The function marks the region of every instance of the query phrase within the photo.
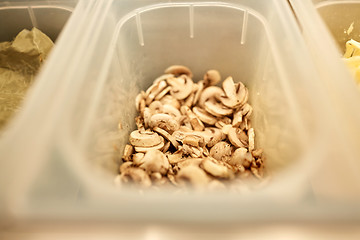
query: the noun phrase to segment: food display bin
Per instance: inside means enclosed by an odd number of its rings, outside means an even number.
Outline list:
[[[338,126],[342,123],[333,110],[332,97],[324,88],[323,76],[318,70],[307,42],[304,38],[287,1],[270,0],[180,1],[149,1],[131,0],[117,1],[83,0],[78,3],[70,21],[45,67],[38,76],[43,85],[39,87],[38,94],[32,91],[31,99],[5,138],[0,140],[0,151],[1,169],[7,169],[0,177],[2,215],[28,219],[98,219],[133,221],[183,221],[208,222],[244,220],[305,219],[319,219],[334,216],[342,218],[345,214],[335,215],[340,210],[324,203],[319,207],[314,200],[316,196],[309,182],[324,164],[342,156],[345,162],[354,159],[354,152],[342,143],[346,136]],[[138,189],[127,187],[118,188],[113,184],[124,146],[127,142],[129,133],[135,128],[134,118],[136,114],[134,99],[140,91],[150,86],[153,80],[171,64],[184,64],[193,71],[195,80],[199,80],[207,69],[218,69],[223,77],[232,76],[235,81],[242,81],[249,89],[249,100],[254,109],[252,121],[257,139],[257,146],[263,148],[272,177],[271,181],[263,188],[239,194],[224,191],[182,194],[174,194],[164,190],[139,193]],[[15,142],[23,148],[20,152],[12,147]],[[348,208],[346,214],[357,210]],[[52,83],[44,84],[50,78]],[[123,129],[117,129],[120,122]]]
[[[342,59],[344,53],[346,41],[352,39],[359,40],[359,30],[358,26],[360,1],[334,1],[330,0],[322,1],[314,1],[306,0],[302,1],[294,0],[290,0],[292,7],[297,18],[302,31],[303,36],[311,52],[314,63],[320,76],[319,80],[323,86],[323,91],[326,91],[330,97],[330,101],[337,118],[343,123],[338,127],[344,136],[342,143],[346,148],[346,152],[353,152],[353,158],[344,158],[342,154],[330,161],[322,167],[322,174],[315,175],[312,182],[313,189],[317,196],[323,199],[330,199],[341,202],[345,199],[356,202],[359,198],[360,191],[358,187],[360,166],[359,155],[360,147],[360,105],[359,107],[360,96],[358,88],[356,85]],[[329,177],[335,172],[343,177],[335,178]]]

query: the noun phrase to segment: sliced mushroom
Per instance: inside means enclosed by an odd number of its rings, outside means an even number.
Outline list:
[[[210,180],[210,179],[207,175],[201,168],[194,166],[188,166],[180,170],[176,176],[176,180],[179,185],[183,186],[188,185],[188,183],[197,188],[201,188],[208,184]]]
[[[163,113],[167,114],[173,117],[177,120],[179,121],[181,117],[181,114],[179,110],[175,107],[171,105],[167,104],[166,104],[164,105],[163,106]]]
[[[120,173],[126,172],[125,171],[126,169],[131,167],[133,164],[132,162],[125,162],[121,164],[119,168]]]
[[[163,143],[163,139],[156,133],[149,131],[134,130],[130,135],[129,142],[135,147],[151,147],[159,145],[161,143]]]
[[[202,80],[198,82],[197,85],[198,86],[196,91],[195,94],[193,101],[193,103],[191,104],[196,105],[199,100],[204,88],[204,81]]]
[[[170,94],[179,100],[182,100],[188,97],[192,92],[192,88],[193,82],[190,78],[185,75],[182,75],[182,76],[175,78],[171,78],[167,80],[168,83],[171,87]]]
[[[169,132],[169,133],[173,133],[174,131],[178,130],[180,126],[178,121],[168,114],[163,114],[159,113],[161,114],[155,114],[151,116],[149,125],[151,128],[158,127],[163,129]]]
[[[208,70],[204,76],[204,82],[205,86],[211,86],[215,85],[220,82],[221,78],[220,73],[216,70]]]
[[[140,116],[137,116],[135,119],[136,127],[137,125],[138,130],[143,130],[145,131],[144,123],[144,119]]]
[[[227,162],[231,165],[236,167],[243,166],[246,168],[248,168],[250,167],[253,160],[251,153],[245,148],[237,148],[232,155],[230,160]]]
[[[133,154],[134,150],[133,146],[128,144],[126,146],[125,144],[124,152],[122,158],[125,161],[130,161],[131,159],[131,155]]]
[[[172,74],[164,74],[159,77],[155,79],[153,83],[156,84],[160,82],[161,81],[167,80],[167,79],[175,76]]]
[[[191,93],[185,100],[183,104],[184,105],[190,108],[190,106],[191,108],[194,100],[195,94],[196,93]]]
[[[151,173],[158,172],[164,175],[166,174],[170,166],[167,157],[161,151],[157,150],[149,150],[151,151],[147,151],[143,159],[143,164],[140,165],[140,168],[144,169],[147,173]]]
[[[138,184],[143,187],[149,187],[151,186],[151,182],[150,178],[146,172],[143,169],[131,167],[126,169],[125,170],[121,175],[121,181],[127,183],[134,183]]]
[[[136,97],[135,101],[136,105],[136,110],[139,112],[141,112],[141,108],[144,108],[145,106],[145,100],[144,95],[145,97],[145,92],[143,91],[141,91]]]
[[[163,149],[164,145],[164,142],[161,142],[161,143],[155,146],[149,147],[134,147],[136,152],[145,153],[151,150],[158,150]]]
[[[206,101],[204,105],[206,111],[212,115],[217,117],[221,117],[231,115],[233,111],[233,110],[225,106],[224,105],[213,100],[208,100],[210,101]]]
[[[182,159],[184,160],[177,163],[177,167],[180,169],[182,169],[189,166],[194,166],[198,167],[203,159],[201,158],[185,158],[187,159]]]
[[[163,104],[159,101],[153,101],[149,106],[149,108],[152,114],[161,113],[163,112]]]
[[[240,82],[236,84],[234,84],[232,77],[229,77],[223,81],[223,87],[225,94],[225,96],[221,96],[220,99],[223,104],[228,107],[234,109],[240,107],[245,104],[248,99],[248,91],[246,87]]]
[[[205,128],[202,122],[198,118],[191,110],[188,106],[182,106],[180,109],[180,110],[182,113],[187,115],[190,121],[191,126],[192,126],[195,131],[201,131]]]
[[[227,135],[229,132],[229,131],[232,127],[232,125],[231,124],[227,124],[223,126],[221,130],[223,133]]]
[[[170,164],[174,164],[178,163],[182,161],[184,161],[184,159],[182,157],[182,152],[178,151],[180,152],[176,152],[172,154],[166,154],[167,157]]]
[[[200,107],[204,108],[205,101],[206,102],[210,100],[215,100],[219,101],[221,96],[224,94],[223,90],[220,88],[215,86],[212,86],[205,88],[202,92],[199,99],[198,104]]]
[[[168,87],[167,87],[159,93],[156,95],[155,100],[160,100],[170,92],[171,88],[169,85]]]
[[[247,147],[248,145],[248,137],[245,132],[238,128],[231,128],[230,130],[229,128],[228,136],[229,140],[234,146],[238,148],[243,147]]]
[[[205,143],[204,140],[205,139],[201,136],[195,135],[189,135],[185,136],[185,137],[183,141],[183,144],[185,144],[195,147],[203,147]]]
[[[160,102],[164,105],[170,105],[176,108],[176,109],[180,109],[180,103],[176,98],[171,95],[168,95],[164,96],[164,97],[160,99]]]
[[[256,158],[261,158],[263,153],[263,150],[261,149],[257,149],[255,150],[254,150],[251,152],[253,157]]]
[[[207,128],[206,128],[204,133],[203,134],[205,142],[207,147],[212,147],[219,142],[225,139],[226,137],[226,135],[222,133],[223,132],[219,129],[211,127]]]
[[[136,153],[134,154],[133,155],[133,164],[137,166],[141,165],[143,162],[143,158],[145,154],[143,153]]]
[[[155,97],[167,87],[167,82],[164,80],[152,85],[146,92],[145,92],[147,96],[145,101],[148,106],[155,98]]]
[[[207,124],[210,125],[214,125],[216,123],[217,119],[213,116],[207,112],[203,109],[198,107],[193,107],[193,109],[192,109],[194,113],[202,122]]]
[[[210,156],[220,161],[226,161],[230,158],[232,151],[232,146],[226,142],[220,142],[216,144],[210,149]]]
[[[185,66],[181,65],[173,65],[169,67],[165,70],[166,75],[167,74],[172,74],[176,76],[179,76],[184,74],[191,78],[192,78],[193,75],[190,69]]]
[[[179,144],[173,136],[163,129],[158,127],[154,127],[153,130],[162,136],[166,139],[177,149],[179,146]]]
[[[227,179],[232,178],[234,177],[234,173],[228,168],[226,166],[222,165],[215,159],[211,157],[209,157],[205,159],[200,163],[200,167],[206,171],[206,172],[215,177],[221,178],[225,178]]]
[[[249,150],[250,152],[254,150],[255,148],[255,144],[254,140],[255,136],[255,133],[253,128],[250,128],[248,131],[248,142]]]
[[[171,145],[171,144],[169,141],[165,143],[163,148],[162,149],[163,154],[164,153],[168,151]]]

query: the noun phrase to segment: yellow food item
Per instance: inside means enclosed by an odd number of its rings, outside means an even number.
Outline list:
[[[344,60],[346,64],[350,70],[360,88],[360,43],[352,39],[346,42],[346,50],[344,56]]]
[[[19,33],[13,41],[0,43],[0,129],[6,125],[11,118],[18,110],[28,89],[32,84],[35,76],[53,46],[52,40],[38,29],[34,28],[30,31],[25,29]]]

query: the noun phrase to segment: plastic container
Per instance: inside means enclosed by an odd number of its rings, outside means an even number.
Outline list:
[[[329,104],[329,98],[324,92],[312,59],[287,2],[274,0],[264,1],[245,0],[209,2],[203,1],[80,1],[69,25],[40,78],[62,83],[50,87],[48,95],[32,95],[34,100],[26,106],[26,110],[34,106],[35,115],[28,111],[18,118],[17,124],[26,122],[28,126],[23,131],[14,128],[8,138],[0,143],[1,158],[10,159],[0,167],[11,170],[1,175],[0,184],[7,185],[3,206],[8,213],[18,217],[56,219],[112,219],[129,221],[160,220],[207,222],[245,220],[304,219],[326,217],[329,208],[325,205],[312,215],[308,215],[306,211],[314,207],[305,200],[313,198],[307,181],[324,160],[332,157],[327,154],[328,148],[337,143],[338,131],[327,131],[337,126]],[[269,167],[273,172],[273,178],[268,187],[242,195],[225,192],[213,193],[192,193],[188,195],[173,195],[166,191],[148,192],[142,197],[135,188],[116,189],[112,183],[127,136],[134,128],[135,107],[133,103],[137,93],[151,84],[153,80],[171,64],[185,64],[193,70],[195,80],[199,80],[207,69],[219,69],[223,77],[231,75],[235,80],[244,82],[250,91],[250,101],[254,108],[253,121],[258,145],[265,150]],[[38,142],[20,152],[10,147],[12,139],[26,145],[36,135]],[[343,153],[343,146],[336,148],[337,155]],[[123,127],[120,131],[116,128],[120,121]],[[71,32],[69,28],[78,28],[79,32]],[[52,102],[46,99],[53,93]],[[25,171],[18,171],[20,164]],[[63,58],[68,60],[55,62]]]
[[[303,36],[308,46],[320,77],[321,84],[330,97],[329,101],[332,106],[336,116],[341,123],[335,130],[342,132],[343,139],[338,141],[346,149],[345,153],[349,153],[348,158],[333,149],[338,147],[329,148],[329,153],[332,151],[333,158],[322,167],[322,171],[315,175],[312,181],[313,190],[318,198],[325,199],[329,199],[340,203],[344,201],[349,202],[357,202],[360,198],[360,188],[359,184],[360,163],[359,159],[360,149],[360,129],[359,125],[360,117],[360,95],[357,87],[348,70],[342,60],[344,50],[345,42],[351,38],[358,39],[359,30],[357,27],[357,23],[360,1],[331,1],[289,0],[297,17],[303,33]],[[347,32],[353,21],[354,23],[353,30],[349,35]],[[337,177],[330,177],[336,172]]]

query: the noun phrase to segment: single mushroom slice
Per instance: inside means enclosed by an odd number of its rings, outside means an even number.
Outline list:
[[[204,82],[205,86],[211,86],[215,85],[220,82],[221,78],[221,77],[220,73],[216,70],[208,70],[204,76]]]
[[[138,94],[135,99],[136,109],[139,112],[141,112],[141,108],[145,107],[145,96],[144,98],[145,93],[144,91],[140,91],[142,92]]]
[[[175,78],[171,78],[167,80],[167,82],[171,87],[170,94],[179,100],[182,100],[188,97],[192,92],[193,88],[192,89],[193,82],[190,78],[185,75],[182,75],[182,76]]]
[[[158,172],[164,175],[166,174],[170,166],[167,158],[164,153],[158,150],[151,150],[146,152],[145,156],[143,158],[143,164],[140,165],[140,168],[144,169],[147,173],[151,173]]]
[[[214,125],[217,121],[217,119],[213,116],[207,112],[203,109],[198,107],[193,107],[193,109],[192,109],[195,115],[204,123],[210,125]]]
[[[170,105],[176,108],[176,109],[180,109],[181,106],[179,101],[174,97],[171,95],[165,95],[164,97],[160,99],[160,102],[164,105]]]
[[[163,141],[162,137],[158,135],[158,134],[151,131],[148,131],[136,130],[132,132],[131,132],[129,140],[131,144],[135,147],[151,147],[161,144],[159,143],[163,143]]]
[[[211,157],[209,157],[205,159],[200,163],[200,167],[206,171],[208,173],[213,176],[218,178],[222,178],[229,179],[234,178],[234,173],[228,168],[220,163],[220,162],[215,159]]]
[[[195,131],[201,131],[205,128],[202,122],[198,118],[191,110],[188,106],[182,106],[180,109],[180,111],[184,114],[186,114],[189,119],[191,125]]]
[[[131,159],[132,154],[134,153],[134,149],[132,145],[126,144],[124,148],[124,152],[122,158],[125,161],[130,161]]]
[[[163,129],[170,133],[172,133],[177,130],[179,129],[180,125],[178,121],[168,114],[164,114],[160,113],[161,114],[156,114],[151,116],[149,125],[151,128],[158,127]]]
[[[188,67],[181,65],[173,65],[169,67],[165,70],[166,75],[167,74],[173,74],[175,76],[179,76],[184,74],[191,78],[192,78],[193,75],[191,71]]]
[[[219,101],[221,96],[224,94],[223,90],[220,88],[215,86],[211,86],[206,88],[202,91],[202,92],[198,101],[198,105],[203,108],[205,107],[205,102],[209,101],[210,100],[215,100]]]
[[[195,97],[195,93],[191,93],[184,101],[182,105],[184,105],[190,108],[192,107],[194,98]]]
[[[169,141],[176,149],[179,147],[179,144],[173,136],[163,129],[158,127],[154,127],[153,130]]]
[[[229,108],[225,106],[221,103],[217,102],[214,100],[208,100],[210,101],[206,101],[204,105],[206,111],[212,115],[218,117],[222,117],[230,115],[233,113],[233,109]]]
[[[235,167],[239,167],[242,166],[246,168],[248,168],[250,167],[253,160],[253,158],[250,152],[245,148],[241,147],[242,148],[237,148],[233,153],[230,160],[227,163]]]
[[[149,187],[151,186],[151,182],[150,178],[146,172],[143,169],[131,167],[126,169],[125,170],[120,176],[122,182],[127,183],[134,183],[139,185],[143,187]]]
[[[169,85],[168,87],[167,87],[159,93],[156,95],[155,100],[160,100],[170,92],[171,88]]]
[[[168,151],[171,145],[171,144],[169,141],[165,143],[163,149],[162,147],[162,152],[165,153]]]
[[[131,167],[132,167],[133,163],[131,162],[125,162],[121,164],[119,168],[119,172],[121,173],[125,172],[125,170]]]
[[[250,128],[248,131],[248,141],[249,151],[252,152],[255,148],[255,133],[253,128]]]
[[[143,158],[145,154],[143,153],[137,153],[133,154],[133,164],[136,166],[138,166],[142,164],[143,162]]]
[[[146,105],[148,105],[154,100],[156,96],[164,90],[167,86],[167,82],[164,80],[159,82],[155,84],[154,84],[150,87],[149,87],[145,93],[147,96],[145,101],[146,103]]]
[[[182,116],[179,110],[175,107],[172,105],[167,104],[163,105],[163,113],[167,114],[175,118],[176,119],[180,120],[181,116]]]
[[[204,80],[202,80],[198,82],[197,85],[197,90],[196,90],[192,105],[196,105],[199,100],[201,95],[204,88]]]
[[[209,183],[210,179],[204,171],[200,168],[199,167],[190,165],[180,170],[176,176],[176,180],[179,185],[182,186],[190,185],[196,188],[200,188],[204,187]]]
[[[220,96],[220,99],[223,104],[228,107],[234,109],[240,107],[245,104],[248,99],[248,91],[246,87],[240,82],[236,84],[234,84],[232,77],[229,77],[223,81],[223,88],[225,93],[225,97],[224,95]]]
[[[190,146],[197,147],[204,147],[205,144],[204,139],[202,136],[194,135],[189,135],[185,136],[185,137],[183,141],[183,144],[186,144]]]
[[[222,141],[214,145],[210,150],[210,156],[214,158],[219,161],[226,161],[230,158],[232,151],[232,146],[226,142]]]
[[[175,77],[173,74],[164,74],[160,76],[153,81],[154,84],[156,84],[160,82],[161,81],[166,80],[170,78]]]
[[[258,149],[251,151],[253,157],[256,158],[261,158],[263,153],[263,150],[261,149]]]
[[[205,128],[205,131],[201,133],[204,138],[206,145],[206,146],[211,148],[212,147],[219,142],[225,139],[226,137],[226,136],[220,129],[211,127],[207,127],[209,128]]]
[[[184,159],[182,157],[182,152],[180,151],[176,151],[178,152],[172,153],[174,154],[168,153],[166,155],[170,164],[176,164],[182,161],[184,161]]]
[[[149,108],[152,114],[162,113],[163,111],[163,104],[159,101],[153,101],[149,106]]]
[[[234,146],[238,148],[243,147],[247,147],[248,145],[248,137],[245,132],[238,128],[231,128],[230,130],[229,128],[228,136],[229,140]]]
[[[240,125],[245,123],[243,122],[248,120],[252,113],[252,107],[247,102],[243,107],[239,108],[235,113],[234,111],[232,125],[235,127],[239,127],[242,126]],[[245,130],[245,127],[244,128]]]
[[[155,146],[147,147],[134,147],[136,152],[143,153],[145,153],[151,150],[158,150],[163,149],[164,145],[164,142],[161,142],[161,143]]]

